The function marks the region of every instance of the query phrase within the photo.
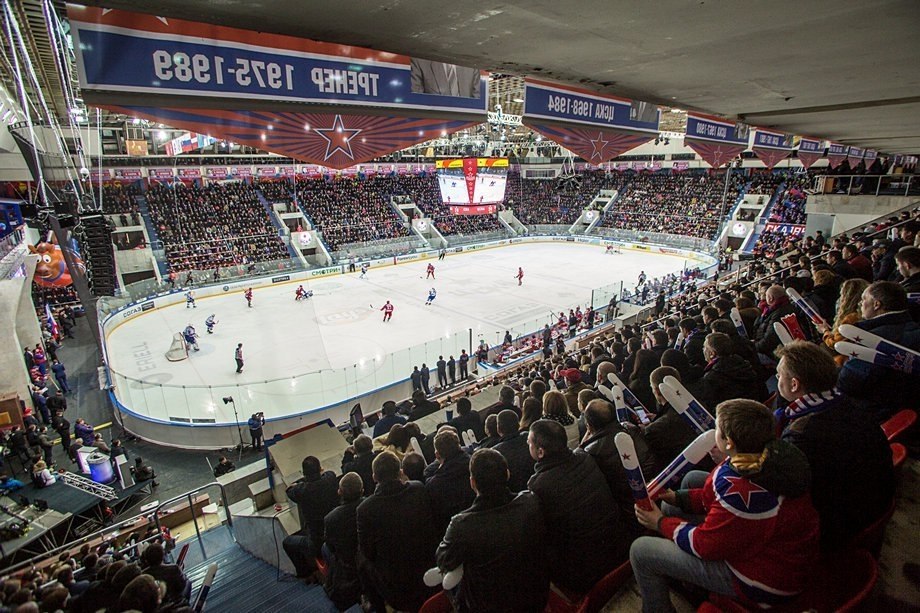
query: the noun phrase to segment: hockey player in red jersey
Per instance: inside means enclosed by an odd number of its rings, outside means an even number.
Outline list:
[[[518,281],[518,285],[520,286],[522,285],[522,281],[524,274],[522,267],[519,267],[516,277]]]
[[[245,291],[244,296],[248,305],[248,307],[252,308],[252,303],[253,293],[252,288],[249,288]]]
[[[386,322],[390,320],[392,316],[394,307],[388,300],[386,303],[380,310],[384,312],[383,322]]]
[[[435,268],[433,264],[429,263],[427,266],[427,270],[426,279],[430,278],[435,279]]]

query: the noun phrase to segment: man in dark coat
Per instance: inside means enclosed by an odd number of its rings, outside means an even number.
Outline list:
[[[505,410],[498,414],[497,430],[501,440],[493,447],[506,459],[510,473],[508,486],[512,492],[516,492],[527,489],[528,480],[533,476],[535,460],[531,457],[527,442],[527,434],[519,431],[519,419],[516,413],[510,410]]]
[[[703,343],[706,335],[706,331],[703,327],[698,329],[696,319],[688,317],[680,320],[679,327],[684,339],[682,345],[679,347],[687,357],[691,365],[701,368],[705,366],[706,362],[703,356]]]
[[[773,352],[780,344],[780,340],[775,331],[773,324],[781,321],[784,316],[795,313],[795,308],[790,301],[783,286],[773,285],[766,290],[766,308],[755,323],[754,341],[758,352],[772,360]],[[808,329],[804,325],[803,330]]]
[[[477,441],[482,440],[485,435],[482,419],[478,413],[472,410],[472,406],[471,401],[467,398],[462,397],[457,400],[457,416],[447,424],[453,427],[459,432],[465,432],[472,429]]]
[[[780,361],[777,368],[779,394],[790,404],[777,412],[783,439],[799,448],[808,459],[811,469],[811,498],[820,518],[822,548],[826,550],[840,549],[848,545],[854,537],[884,514],[893,500],[895,481],[890,447],[883,432],[869,415],[854,408],[848,400],[834,389],[836,381],[836,366],[830,355],[820,347],[806,342],[798,341],[779,349]]]
[[[469,456],[463,451],[458,435],[448,429],[437,434],[434,440],[435,454],[438,466],[434,474],[427,479],[425,486],[435,514],[438,533],[442,534],[452,516],[466,508],[473,502],[474,495],[469,482]]]
[[[417,391],[422,390],[422,374],[416,365],[410,375],[410,379],[413,391]]]
[[[384,451],[375,458],[373,464],[374,479],[377,484],[374,494],[363,501],[357,508],[358,539],[359,543],[358,568],[363,592],[377,611],[385,611],[385,603],[397,610],[416,611],[434,591],[423,584],[423,574],[435,564],[435,552],[439,539],[432,506],[424,485],[415,481],[400,482],[400,461],[392,452]]]
[[[698,386],[698,400],[713,414],[716,406],[723,401],[736,398],[743,398],[760,401],[766,398],[766,388],[758,375],[747,361],[735,354],[731,338],[725,334],[715,332],[708,335],[704,343],[704,355],[708,362]]]
[[[443,357],[444,356],[439,356],[436,366],[438,380],[438,384],[441,389],[445,389],[448,385],[447,372],[447,364]]]
[[[655,455],[659,463],[666,466],[678,456],[696,437],[698,433],[688,422],[669,405],[659,390],[659,386],[666,376],[672,376],[681,382],[681,376],[677,369],[670,366],[663,366],[654,370],[650,376],[650,382],[657,405],[657,415],[654,421],[645,427],[645,440],[651,450]],[[700,469],[712,468],[708,466]]]
[[[920,295],[920,248],[909,246],[911,247],[902,247],[895,256],[898,271],[902,278],[900,284],[909,296],[909,310],[912,316],[915,321],[920,321],[920,303],[917,299]],[[910,294],[917,294],[912,300]]]
[[[606,400],[596,399],[587,404],[584,415],[587,432],[580,448],[593,457],[604,476],[619,510],[619,515],[632,538],[639,536],[641,531],[634,513],[635,502],[621,458],[614,441],[615,436],[621,432],[628,432],[633,440],[640,465],[646,478],[650,479],[659,472],[654,458],[639,429],[629,432],[615,419],[613,407]]]
[[[546,528],[537,498],[530,491],[515,493],[508,489],[508,465],[501,454],[491,449],[481,449],[473,454],[470,464],[471,480],[476,497],[471,507],[453,517],[437,552],[438,567],[444,574],[463,565],[463,576],[457,596],[461,612],[503,613],[507,611],[543,612],[549,587],[548,564],[545,548]]]
[[[414,421],[431,414],[439,410],[441,405],[438,402],[428,399],[423,391],[416,390],[412,395],[412,405],[408,417],[409,421]]]
[[[592,457],[581,450],[572,451],[567,448],[567,436],[564,427],[555,421],[542,419],[532,423],[528,436],[528,443],[531,455],[536,462],[535,471],[529,482],[529,489],[538,497],[548,528],[548,559],[553,561],[550,580],[563,589],[585,594],[601,578],[626,559],[629,539],[618,518],[618,509],[603,476]]]
[[[450,380],[450,382],[452,385],[456,383],[456,361],[451,354],[447,362],[447,369]]]
[[[338,503],[338,487],[336,477],[332,471],[323,471],[318,459],[313,456],[306,456],[302,462],[303,478],[287,488],[286,494],[289,500],[297,505],[301,529],[296,533],[286,537],[283,541],[283,547],[295,568],[297,577],[306,578],[311,577],[317,570],[315,559],[321,555],[321,548],[324,541],[324,518]]]
[[[837,387],[856,404],[859,409],[870,412],[881,423],[901,408],[920,408],[920,378],[851,357],[840,370]],[[880,281],[874,283],[864,290],[860,305],[863,321],[858,322],[856,326],[895,343],[920,352],[920,324],[913,321],[908,311],[908,300],[904,288],[894,282]]]
[[[360,585],[356,560],[358,548],[357,507],[365,500],[362,494],[365,489],[361,476],[354,472],[348,472],[340,479],[338,492],[343,502],[327,514],[324,520],[325,543],[322,550],[328,569],[324,587],[327,594],[339,610],[345,610],[360,601]]]
[[[341,466],[342,474],[346,474],[350,472],[357,473],[362,480],[364,491],[364,495],[368,496],[373,493],[374,487],[372,472],[372,463],[375,456],[373,449],[373,441],[367,435],[360,435],[355,438],[351,447],[347,448],[344,454]]]

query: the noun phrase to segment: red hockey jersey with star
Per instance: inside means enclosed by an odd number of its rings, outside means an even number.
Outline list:
[[[766,605],[783,603],[804,590],[818,555],[819,520],[807,491],[809,475],[807,461],[798,451],[782,441],[773,441],[768,447],[769,455],[760,472],[752,475],[742,475],[726,460],[711,472],[703,488],[687,492],[689,512],[706,515],[702,524],[694,525],[676,517],[665,517],[661,523],[661,531],[665,537],[670,538],[683,550],[702,559],[725,561],[734,575],[738,594],[750,601]]]

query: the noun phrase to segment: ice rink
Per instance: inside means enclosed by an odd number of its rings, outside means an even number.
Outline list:
[[[233,394],[242,420],[256,410],[263,410],[269,418],[316,409],[407,378],[413,366],[427,363],[436,382],[435,365],[439,355],[457,357],[469,344],[469,329],[473,330],[474,347],[483,338],[491,345],[498,344],[507,329],[515,337],[532,331],[549,321],[549,313],[589,304],[593,289],[622,282],[633,287],[641,269],[651,278],[699,265],[676,256],[625,250],[619,254],[606,254],[603,246],[558,242],[514,245],[446,256],[445,260],[429,259],[369,270],[364,280],[356,272],[303,283],[315,293],[311,299],[294,302],[295,282],[255,289],[252,309],[247,307],[242,291],[198,299],[196,309],[187,309],[184,303],[156,309],[130,320],[113,330],[107,338],[107,351],[119,401],[131,411],[157,419],[214,419],[217,423],[235,421],[220,398]],[[189,360],[170,362],[164,357],[173,335],[191,323],[200,335],[199,350],[190,352]],[[235,374],[234,349],[242,342],[245,365],[242,374]],[[392,321],[383,324],[380,309],[387,299],[395,305]],[[213,313],[218,321],[214,334],[206,334],[204,320]],[[438,295],[432,306],[424,306],[430,287],[436,287]],[[427,263],[434,263],[436,280],[425,279]],[[518,286],[515,276],[519,265],[524,268],[523,286]]]

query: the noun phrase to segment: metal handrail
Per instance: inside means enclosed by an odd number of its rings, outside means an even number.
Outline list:
[[[162,532],[159,519],[159,511],[165,506],[187,498],[197,539],[203,556],[206,560],[207,555],[204,544],[198,524],[193,502],[192,495],[210,487],[215,486],[219,487],[221,498],[226,514],[227,527],[232,538],[236,540],[233,532],[231,515],[224,485],[214,480],[213,482],[203,485],[159,504],[153,511],[155,524],[157,528],[158,534]]]

